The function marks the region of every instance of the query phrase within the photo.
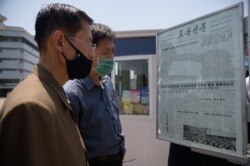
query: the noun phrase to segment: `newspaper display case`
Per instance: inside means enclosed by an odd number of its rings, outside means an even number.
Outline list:
[[[166,30],[157,34],[158,75],[157,86],[158,99],[157,100],[157,138],[170,141],[178,144],[190,147],[194,150],[203,153],[231,160],[235,162],[243,163],[247,163],[247,129],[246,102],[244,61],[243,48],[243,3],[239,3],[229,7],[198,18]]]

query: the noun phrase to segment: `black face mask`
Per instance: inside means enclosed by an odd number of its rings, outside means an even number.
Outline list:
[[[71,80],[75,78],[77,79],[81,79],[87,77],[91,70],[92,66],[92,61],[85,57],[85,55],[80,51],[65,37],[66,39],[75,50],[76,51],[76,55],[75,59],[71,60],[68,60],[64,54],[63,55],[66,62],[66,65],[69,78]]]

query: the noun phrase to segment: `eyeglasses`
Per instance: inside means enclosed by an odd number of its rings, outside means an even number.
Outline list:
[[[90,51],[94,51],[96,47],[96,44],[93,44],[93,43],[82,40],[69,36],[67,36],[68,38],[74,40],[88,45],[89,47],[89,54],[90,52]]]
[[[67,36],[68,38],[79,42],[84,43],[92,47],[92,48],[96,48],[96,44],[93,44],[93,43],[82,40],[69,36]]]

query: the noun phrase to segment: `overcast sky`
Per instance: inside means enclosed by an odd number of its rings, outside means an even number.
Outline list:
[[[0,0],[0,14],[4,15],[7,19],[4,24],[11,26],[21,26],[34,36],[34,30],[35,18],[37,13],[41,7],[47,4],[57,2],[70,4],[83,10],[97,22],[106,24],[116,31],[138,30],[155,29],[166,29],[171,27],[196,18],[232,5],[240,2],[244,2],[244,15],[247,16],[247,6],[248,0],[56,0],[58,1],[50,0]]]

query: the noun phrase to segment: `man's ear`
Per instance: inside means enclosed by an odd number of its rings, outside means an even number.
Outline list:
[[[52,39],[52,43],[56,49],[60,52],[64,51],[63,50],[63,44],[65,43],[63,43],[65,39],[64,38],[64,33],[62,31],[56,30],[58,31],[53,32]]]

